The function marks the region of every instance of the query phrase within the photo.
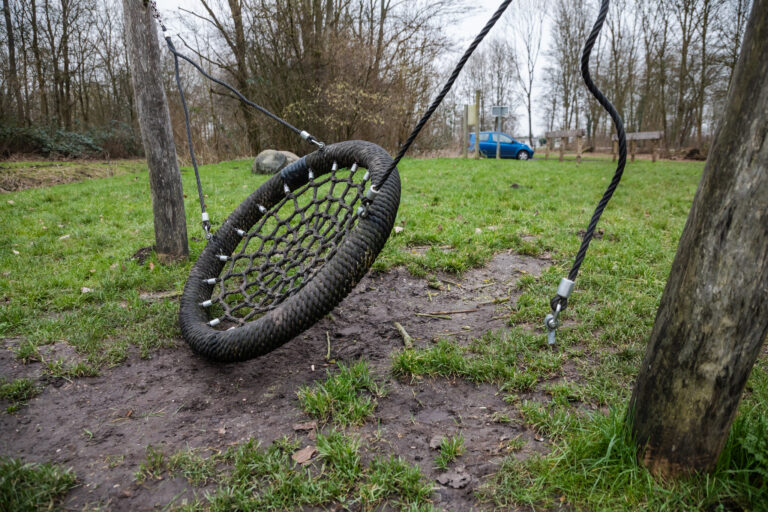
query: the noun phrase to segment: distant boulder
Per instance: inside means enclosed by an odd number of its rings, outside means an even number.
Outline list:
[[[259,174],[271,175],[276,173],[288,165],[298,160],[300,158],[293,153],[288,151],[281,151],[268,149],[261,152],[255,159],[252,165],[252,173]]]

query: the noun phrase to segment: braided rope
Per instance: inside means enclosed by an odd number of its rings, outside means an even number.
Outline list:
[[[375,183],[375,189],[380,189],[383,184],[396,167],[424,126],[441,103],[455,82],[467,61],[480,43],[502,15],[510,4],[512,0],[505,0],[489,20],[467,49],[457,64],[446,83],[427,111],[419,121],[405,142],[401,147],[397,155],[390,166],[384,174],[379,182]]]
[[[568,280],[575,281],[595,231],[598,222],[620,181],[626,164],[627,149],[626,144],[626,137],[622,119],[617,110],[594,83],[590,75],[589,66],[590,55],[607,15],[610,1],[602,0],[600,10],[584,48],[581,61],[581,68],[582,76],[587,88],[609,114],[616,128],[619,148],[619,156],[615,173],[610,183],[606,189],[593,214],[585,233],[573,264],[568,276]],[[567,307],[567,298],[557,295],[550,302],[553,311],[557,311],[557,305],[562,310]]]

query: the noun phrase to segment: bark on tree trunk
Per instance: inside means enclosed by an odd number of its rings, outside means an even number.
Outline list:
[[[9,84],[16,101],[17,117],[16,122],[21,125],[24,123],[24,113],[19,80],[16,65],[14,34],[11,18],[10,6],[7,0],[3,0],[3,9],[6,28],[9,66]]]
[[[720,123],[665,289],[645,357],[632,395],[629,418],[637,441],[639,458],[654,474],[672,475],[713,469],[726,440],[746,381],[768,331],[768,86],[768,0],[755,0],[739,60],[729,94],[725,113]]]
[[[142,0],[123,0],[126,35],[133,87],[143,144],[147,158],[153,207],[156,249],[159,259],[164,262],[188,258],[188,244],[181,178],[178,166],[166,96],[163,88],[157,30],[147,3]]]

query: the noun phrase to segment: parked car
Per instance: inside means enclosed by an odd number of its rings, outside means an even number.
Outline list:
[[[515,158],[519,160],[527,160],[533,157],[534,151],[531,147],[516,140],[504,133],[492,131],[484,131],[479,134],[480,141],[479,146],[480,153],[485,157],[494,158],[496,154],[497,140],[499,144],[501,158]],[[470,153],[474,151],[475,137],[475,133],[470,133],[469,149]]]

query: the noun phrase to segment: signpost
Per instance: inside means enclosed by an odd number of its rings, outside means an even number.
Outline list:
[[[501,131],[501,117],[507,117],[509,113],[509,106],[491,106],[492,114],[496,120],[496,133]],[[498,135],[495,136],[496,142],[496,159],[500,159],[500,141]]]

